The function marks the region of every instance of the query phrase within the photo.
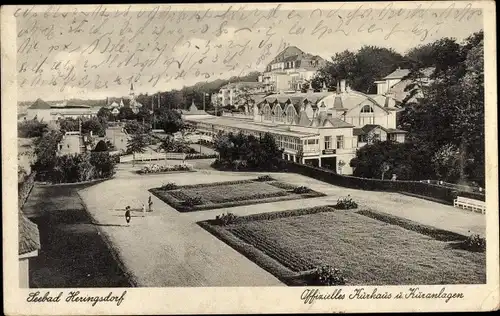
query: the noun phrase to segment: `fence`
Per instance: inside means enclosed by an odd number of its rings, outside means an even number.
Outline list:
[[[285,167],[287,171],[294,172],[335,185],[357,189],[377,191],[404,192],[432,198],[445,202],[448,204],[453,204],[453,200],[458,196],[461,196],[484,201],[485,195],[481,193],[473,192],[467,192],[429,183],[417,181],[398,181],[371,179],[340,175],[332,171],[327,169],[300,164],[288,161],[283,161]]]
[[[119,158],[119,162],[123,163],[124,162],[132,162],[133,160],[138,161],[146,161],[169,160],[185,160],[187,154],[181,153],[166,153],[153,152],[149,153],[136,153],[135,156],[135,160],[133,156],[133,155],[120,156]]]
[[[18,183],[18,208],[22,208],[27,200],[28,197],[34,185],[35,181],[36,172],[33,172],[22,181],[24,182]]]

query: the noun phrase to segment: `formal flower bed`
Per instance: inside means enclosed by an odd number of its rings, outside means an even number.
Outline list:
[[[164,173],[180,171],[193,171],[193,166],[189,164],[185,163],[181,164],[175,165],[159,165],[157,164],[147,165],[137,171],[137,173],[142,174],[147,174]]]
[[[483,239],[477,236],[466,237],[448,232],[447,238],[443,238],[444,232],[401,218],[388,217],[373,212],[338,210],[333,205],[293,210],[240,216],[229,213],[220,215],[212,220],[197,223],[202,227],[287,284],[292,286],[367,285],[444,284],[482,284],[486,282],[484,245]],[[454,244],[460,241],[460,248]]]
[[[260,179],[242,180],[213,183],[178,186],[171,184],[156,188],[149,189],[153,194],[179,211],[183,212],[203,210],[270,202],[303,198],[308,198],[324,196],[324,194],[309,189],[296,191],[283,189],[272,185],[273,181],[263,181]]]

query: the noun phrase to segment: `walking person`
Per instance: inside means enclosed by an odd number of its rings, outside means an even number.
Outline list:
[[[149,196],[148,201],[148,211],[151,212],[152,212],[152,206],[153,204],[151,196]]]
[[[142,205],[142,209],[143,217],[147,216],[146,215],[146,207],[144,203]]]
[[[128,227],[131,219],[131,215],[130,206],[127,206],[125,210],[125,217],[127,224]]]

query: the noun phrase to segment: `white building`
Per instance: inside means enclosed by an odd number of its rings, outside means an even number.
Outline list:
[[[267,96],[260,102],[253,105],[253,114],[242,117],[227,116],[217,117],[206,115],[199,117],[183,115],[184,119],[194,125],[201,133],[212,137],[221,132],[240,132],[261,136],[267,132],[273,135],[280,148],[284,149],[284,158],[296,162],[326,167],[344,174],[352,174],[352,169],[349,165],[350,160],[355,157],[356,149],[368,144],[369,133],[376,134],[380,129],[379,136],[381,140],[387,138],[399,142],[404,142],[406,132],[396,128],[396,112],[401,110],[395,105],[396,101],[388,96],[371,96],[350,89],[342,79],[338,92],[316,92],[284,94],[275,94]]]
[[[229,83],[221,87],[219,91],[215,100],[218,106],[222,107],[230,105],[238,108],[243,105],[244,102],[240,96],[243,93],[254,95],[259,94],[264,94],[266,91],[266,87],[263,83],[259,82],[237,82],[233,83]]]
[[[307,82],[313,79],[319,69],[320,69],[326,65],[326,61],[319,56],[306,53],[294,46],[288,47],[280,53],[267,65],[266,70],[259,78],[259,82],[262,82],[266,87],[266,92],[300,91]]]
[[[48,122],[53,121],[57,121],[58,119],[71,118],[75,119],[82,118],[91,118],[96,116],[100,108],[101,107],[92,107],[85,105],[77,105],[73,106],[61,105],[51,105],[41,99],[37,99],[27,110],[26,120],[31,120],[36,118],[40,121]]]

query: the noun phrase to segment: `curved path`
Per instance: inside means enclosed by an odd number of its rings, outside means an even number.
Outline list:
[[[334,204],[338,198],[350,194],[361,207],[367,207],[440,228],[464,234],[477,233],[484,235],[485,227],[485,215],[477,214],[429,201],[396,193],[375,192],[350,189],[335,186],[296,174],[277,173],[273,177],[293,184],[309,186],[313,189],[328,194],[325,197],[242,206],[230,208],[186,213],[180,213],[152,195],[154,211],[143,217],[140,212],[133,212],[130,226],[126,227],[122,209],[127,205],[137,209],[151,194],[146,190],[172,181],[179,185],[226,181],[255,178],[259,173],[245,173],[223,172],[207,169],[196,172],[143,176],[133,173],[131,165],[120,164],[115,178],[82,190],[79,193],[92,217],[119,256],[127,272],[133,275],[135,283],[139,286],[161,287],[180,286],[284,286],[280,281],[245,257],[198,226],[197,221],[214,218],[218,214],[229,211],[239,215],[267,212],[321,205]],[[203,160],[189,162],[200,168],[206,168],[210,163]]]

